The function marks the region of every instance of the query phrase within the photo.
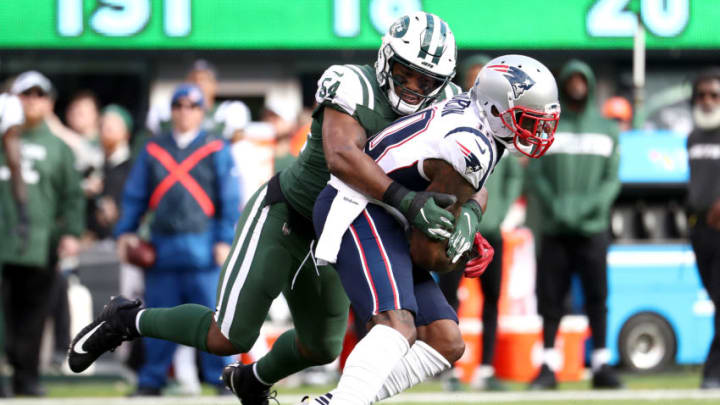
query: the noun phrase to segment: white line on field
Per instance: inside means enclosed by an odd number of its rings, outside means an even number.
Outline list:
[[[561,401],[565,400],[580,401],[615,400],[669,400],[692,399],[720,399],[720,389],[716,390],[628,390],[606,391],[552,391],[487,393],[477,392],[447,392],[405,393],[382,402],[389,403],[407,402],[426,403],[442,403],[446,402],[463,403],[510,402],[543,401]],[[127,398],[121,397],[99,398],[19,399],[1,400],[2,405],[231,405],[236,405],[240,402],[234,397],[215,397],[211,396],[195,397],[169,397],[143,397]],[[282,395],[280,399],[283,405],[295,404],[301,400],[301,395]]]

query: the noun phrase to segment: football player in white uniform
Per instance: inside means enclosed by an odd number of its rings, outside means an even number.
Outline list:
[[[320,193],[314,208],[313,216],[316,232],[322,234],[316,252],[318,259],[336,263],[336,268],[357,316],[368,323],[369,331],[348,357],[338,388],[317,402],[335,404],[369,404],[396,394],[446,369],[463,354],[464,346],[455,314],[427,270],[449,271],[463,266],[472,244],[463,237],[442,241],[432,241],[414,229],[408,242],[402,215],[394,215],[392,188],[387,191],[382,202],[359,193],[338,179],[332,177],[327,187]],[[469,231],[482,215],[479,204],[471,197],[479,191],[506,149],[535,158],[542,156],[552,143],[560,112],[555,80],[547,68],[535,59],[519,55],[506,55],[491,60],[479,73],[472,89],[449,100],[398,120],[370,139],[364,150],[399,186],[416,192],[426,190],[455,195],[458,200],[450,209],[456,216],[455,228],[467,227]],[[442,331],[447,342],[434,348],[423,342],[428,337],[419,332],[421,328]],[[466,272],[467,277],[480,275]]]

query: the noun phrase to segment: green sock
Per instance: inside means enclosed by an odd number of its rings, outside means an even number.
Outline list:
[[[282,334],[275,342],[270,351],[257,362],[257,372],[263,383],[272,384],[282,379],[315,364],[301,355],[297,347],[295,330],[291,329]]]
[[[165,340],[197,348],[207,352],[207,336],[212,321],[213,311],[204,306],[196,304],[184,304],[170,308],[150,308],[143,311],[140,316],[139,325],[141,335]]]

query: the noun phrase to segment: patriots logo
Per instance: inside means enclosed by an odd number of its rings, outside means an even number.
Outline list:
[[[487,67],[503,74],[510,84],[513,91],[514,98],[517,99],[527,90],[533,87],[535,83],[535,81],[519,68],[514,66],[502,65],[492,65]]]
[[[462,154],[463,154],[466,166],[465,174],[470,174],[481,170],[482,166],[477,156],[473,153],[466,147],[459,142],[457,140],[456,142],[460,148]]]

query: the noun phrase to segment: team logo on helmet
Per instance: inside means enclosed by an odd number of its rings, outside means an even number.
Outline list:
[[[482,166],[477,156],[473,153],[466,147],[459,142],[457,140],[456,142],[460,148],[462,154],[463,154],[466,166],[465,170],[465,174],[470,174],[481,170]]]
[[[393,23],[389,29],[389,33],[394,37],[399,38],[403,37],[406,33],[409,27],[410,20],[409,16],[405,16]]]
[[[518,67],[505,65],[492,65],[487,67],[503,74],[510,84],[513,91],[514,98],[517,99],[527,90],[528,90],[534,86],[535,81],[522,70]]]

